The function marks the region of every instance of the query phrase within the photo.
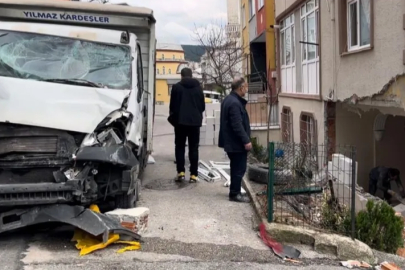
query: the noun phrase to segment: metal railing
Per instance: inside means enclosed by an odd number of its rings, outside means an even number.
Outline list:
[[[269,222],[286,223],[290,225],[314,228],[355,237],[355,223],[356,213],[355,208],[356,186],[356,152],[353,146],[343,147],[337,146],[332,160],[328,160],[327,147],[323,145],[315,145],[269,142],[267,157],[269,171],[267,185],[256,193],[261,208],[262,214],[266,216]]]

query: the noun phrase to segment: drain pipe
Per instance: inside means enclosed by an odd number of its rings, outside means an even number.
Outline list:
[[[332,65],[333,67],[333,74],[332,80],[333,84],[332,88],[333,94],[333,102],[336,102],[337,100],[337,83],[336,64],[336,53],[337,55],[336,48],[336,25],[335,12],[336,0],[332,0],[331,11],[332,32],[332,39],[333,45],[332,43],[333,53]]]

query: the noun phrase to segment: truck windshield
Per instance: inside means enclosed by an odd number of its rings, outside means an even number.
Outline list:
[[[132,73],[131,65],[132,59],[130,47],[122,45],[112,45],[56,36],[45,35],[41,34],[0,30],[0,76],[47,81],[68,84],[75,82],[88,82],[84,85],[105,87],[115,89],[130,89]]]

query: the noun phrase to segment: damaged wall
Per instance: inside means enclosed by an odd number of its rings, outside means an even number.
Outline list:
[[[336,105],[336,141],[337,145],[348,145],[356,147],[356,159],[358,163],[358,184],[368,191],[368,185],[369,173],[374,165],[374,133],[373,135],[374,119],[379,112],[377,110],[373,110],[366,112],[353,112],[348,110],[341,102]]]
[[[321,85],[324,97],[328,95],[334,87],[333,78],[334,69],[333,65],[335,57],[336,88],[335,91],[335,97],[339,100],[344,100],[355,94],[360,97],[368,96],[380,92],[390,79],[396,75],[404,73],[403,56],[403,51],[405,42],[405,38],[403,26],[403,17],[405,10],[405,1],[401,0],[391,0],[387,5],[387,1],[377,0],[371,1],[375,4],[372,12],[374,21],[374,37],[371,37],[373,45],[372,49],[354,53],[348,53],[342,57],[340,53],[340,42],[339,33],[342,23],[339,19],[339,10],[337,6],[339,1],[327,1],[330,4],[320,5],[321,11],[320,21],[321,23],[321,58],[322,73]],[[335,26],[335,40],[333,37],[333,9],[336,21]],[[335,42],[336,53],[333,56],[333,41]]]

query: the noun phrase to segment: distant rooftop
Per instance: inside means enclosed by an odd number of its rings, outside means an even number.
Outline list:
[[[158,50],[170,50],[179,51],[183,51],[183,49],[181,45],[179,44],[162,43],[159,43],[158,42],[156,50],[157,49]]]

